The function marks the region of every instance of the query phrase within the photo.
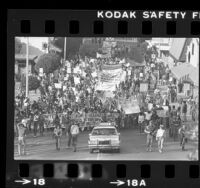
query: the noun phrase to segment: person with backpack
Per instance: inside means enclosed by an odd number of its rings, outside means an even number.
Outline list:
[[[72,137],[72,141],[73,151],[76,152],[77,140],[79,132],[79,128],[77,124],[74,122],[71,127],[70,132]]]

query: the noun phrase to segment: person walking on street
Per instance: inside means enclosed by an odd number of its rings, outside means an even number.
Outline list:
[[[68,116],[66,110],[62,113],[64,114],[61,116],[61,123],[64,128],[65,126],[65,132],[67,136],[68,122]]]
[[[138,118],[138,123],[140,131],[140,135],[143,131],[144,127],[144,121],[145,117],[143,112],[140,112]]]
[[[72,123],[68,123],[67,131],[66,134],[68,138],[67,142],[67,146],[66,149],[70,148],[72,141],[71,129]]]
[[[72,136],[72,141],[73,151],[76,152],[77,140],[78,135],[79,133],[79,129],[78,125],[74,122],[71,127],[70,131]]]
[[[39,120],[39,115],[37,110],[34,115],[34,120],[33,118],[34,124],[34,137],[38,136],[37,135],[38,124]]]
[[[186,126],[185,125],[181,125],[183,126],[179,129],[179,133],[181,138],[180,143],[181,148],[182,146],[182,151],[186,150],[185,149],[185,144],[187,141],[187,139],[185,135],[186,131]]]
[[[177,116],[177,110],[175,108],[175,104],[174,106],[173,104],[172,109],[170,113],[172,119],[173,118]]]
[[[62,129],[60,124],[56,124],[55,126],[56,126],[54,130],[54,136],[56,140],[56,149],[59,150],[60,150],[61,144]]]
[[[152,114],[150,110],[147,112],[146,111],[145,118],[146,124],[148,125],[151,119]]]
[[[184,101],[182,109],[183,117],[183,121],[186,122],[187,120],[186,113],[187,115],[187,106],[186,101]]]
[[[43,136],[44,130],[44,121],[45,121],[42,113],[40,111],[39,118],[39,124],[38,122],[39,125],[40,135]]]
[[[147,125],[144,131],[147,135],[147,151],[150,151],[151,153],[152,149],[153,137],[154,131],[154,127],[152,121],[151,122],[150,120],[149,125]]]
[[[166,137],[166,133],[164,129],[164,126],[162,125],[160,125],[160,127],[157,131],[156,135],[156,139],[158,142],[158,150],[161,154],[163,152],[163,148],[164,138]]]
[[[26,145],[25,144],[26,128],[25,124],[20,122],[20,123],[17,124],[18,138],[18,152],[20,156],[22,155],[26,155],[25,148]]]
[[[195,121],[196,119],[196,105],[194,101],[191,108],[192,121]]]

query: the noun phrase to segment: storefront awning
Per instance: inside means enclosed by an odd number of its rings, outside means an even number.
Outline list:
[[[182,63],[182,64],[171,68],[171,72],[175,78],[179,80],[180,79],[182,79],[186,76],[190,77],[188,76],[193,73],[195,70],[196,72],[196,68],[190,64],[188,63]]]

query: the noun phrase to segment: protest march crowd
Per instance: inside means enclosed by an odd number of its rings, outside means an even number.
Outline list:
[[[58,138],[63,134],[62,131],[64,128],[65,133],[70,134],[71,126],[75,124],[83,131],[92,127],[101,122],[113,122],[118,129],[135,128],[147,134],[148,151],[151,151],[152,141],[154,135],[159,142],[160,151],[162,152],[164,133],[164,129],[169,129],[169,136],[175,138],[178,134],[178,129],[181,136],[182,149],[184,150],[184,142],[183,142],[185,126],[183,123],[187,121],[187,113],[189,106],[193,121],[198,120],[198,104],[191,98],[188,102],[177,98],[177,91],[182,89],[182,83],[178,84],[178,89],[176,86],[176,80],[170,78],[170,70],[168,66],[161,62],[146,62],[146,66],[131,66],[127,59],[114,58],[92,58],[86,57],[82,60],[78,55],[75,59],[71,59],[67,61],[62,61],[61,66],[54,73],[47,75],[44,73],[42,77],[36,75],[41,83],[39,88],[41,96],[36,100],[32,101],[25,96],[24,90],[15,98],[15,123],[16,136],[21,134],[16,127],[17,124],[22,123],[26,124],[28,134],[33,133],[35,138],[39,130],[41,136],[45,130],[52,130]],[[119,65],[125,74],[124,79],[117,84],[111,96],[105,97],[105,92],[95,89],[102,78],[101,73],[104,65],[111,66]],[[122,103],[136,99],[139,110],[137,113],[127,113]],[[160,84],[168,87],[167,92],[163,94],[158,88],[158,80],[160,80]],[[171,104],[176,102],[179,104],[177,108]],[[140,90],[142,84],[145,87],[144,91]],[[59,148],[59,138],[57,140],[57,148]],[[74,132],[79,132],[75,126]],[[71,142],[76,142],[76,138]],[[158,72],[158,74],[153,73]]]

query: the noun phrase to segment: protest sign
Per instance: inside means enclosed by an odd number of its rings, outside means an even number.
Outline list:
[[[71,74],[69,73],[71,73],[71,68],[67,68],[67,73]]]
[[[67,86],[63,86],[63,91],[67,89]]]
[[[61,89],[62,88],[62,84],[60,83],[55,83],[55,88],[57,89]]]
[[[86,75],[85,71],[82,71],[82,76],[85,77]]]
[[[76,85],[80,83],[80,78],[75,76],[74,79],[75,86]]]
[[[43,76],[43,68],[39,68],[39,76]]]
[[[80,74],[81,72],[81,71],[79,67],[75,67],[73,71],[74,74]]]
[[[120,109],[121,107],[125,113],[126,114],[133,114],[138,113],[140,112],[140,108],[137,100],[127,99],[120,99],[119,102]]]
[[[184,90],[186,93],[189,89],[190,91],[190,84],[188,83],[184,83]]]
[[[148,109],[149,111],[153,108],[153,104],[152,103],[148,103]]]
[[[92,77],[97,77],[97,73],[95,72],[93,72],[92,75]]]
[[[148,90],[148,83],[140,83],[140,92],[147,92]]]

